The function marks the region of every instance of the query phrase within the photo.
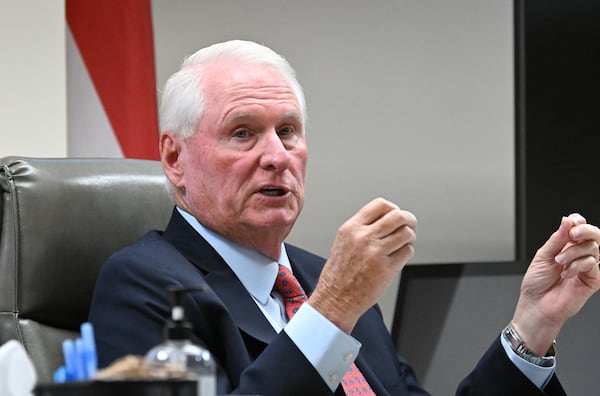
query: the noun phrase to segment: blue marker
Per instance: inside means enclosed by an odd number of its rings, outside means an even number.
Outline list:
[[[75,380],[79,381],[86,379],[84,366],[82,350],[83,350],[82,345],[82,339],[78,337],[75,341],[75,346],[76,358],[75,363],[76,371],[76,375]]]
[[[81,338],[74,340],[68,339],[64,340],[62,345],[65,361],[65,365],[58,368],[54,373],[54,381],[58,383],[87,380],[93,377],[97,370],[97,356],[94,333],[92,325],[86,322],[81,325]]]
[[[55,383],[62,383],[66,382],[66,376],[67,378],[65,366],[61,366],[54,372],[53,377]]]
[[[85,379],[88,379],[94,376],[97,370],[97,356],[95,344],[95,340],[93,328],[91,323],[86,322],[81,325],[81,337],[82,335],[81,351],[80,351],[82,360],[84,368]]]
[[[73,340],[69,339],[63,340],[63,353],[65,360],[65,381],[71,381],[77,379],[77,357]]]

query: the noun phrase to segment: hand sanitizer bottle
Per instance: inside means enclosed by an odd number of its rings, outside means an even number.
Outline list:
[[[191,342],[192,327],[186,318],[183,303],[183,296],[188,292],[204,290],[197,288],[174,288],[170,290],[173,296],[174,304],[172,308],[171,317],[165,327],[165,341],[148,351],[145,357],[145,363],[148,367],[153,368],[168,366],[180,370],[185,370],[190,378],[198,381],[198,389],[197,396],[216,396],[216,365],[209,351]]]

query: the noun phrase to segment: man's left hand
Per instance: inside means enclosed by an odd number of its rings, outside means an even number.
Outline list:
[[[600,287],[599,253],[600,237],[600,229],[586,222],[585,218],[578,214],[572,214],[567,217],[563,217],[559,228],[537,252],[528,269],[522,282],[520,295],[513,319],[513,325],[530,350],[543,357],[557,336],[563,324],[580,310],[586,302]]]

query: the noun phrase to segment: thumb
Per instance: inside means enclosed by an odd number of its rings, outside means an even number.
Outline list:
[[[540,258],[554,259],[555,256],[565,249],[566,245],[571,241],[569,234],[570,229],[574,226],[573,220],[567,217],[562,217],[561,222],[559,227],[550,237],[547,241],[540,249],[537,253],[543,255]]]

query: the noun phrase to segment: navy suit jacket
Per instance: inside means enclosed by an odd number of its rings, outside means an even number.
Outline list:
[[[193,341],[209,349],[217,363],[217,385],[219,394],[229,393],[271,395],[331,395],[329,388],[284,331],[276,333],[239,280],[214,249],[175,210],[165,232],[151,231],[136,243],[110,256],[100,271],[92,302],[89,320],[94,326],[100,368],[127,354],[143,355],[150,349],[164,340],[164,325],[170,314],[172,302],[168,289],[174,286],[205,286],[207,290],[189,295],[185,302],[186,313],[194,329]],[[398,355],[383,321],[379,309],[375,306],[368,310],[358,322],[352,334],[363,346],[355,362],[377,395],[427,395],[418,382],[410,365]],[[457,395],[560,395],[565,394],[555,376],[543,392],[538,389],[509,361],[497,339],[473,371],[459,386]],[[297,247],[285,245],[294,273],[308,293],[313,290],[325,260]],[[340,385],[335,394],[344,395]]]

